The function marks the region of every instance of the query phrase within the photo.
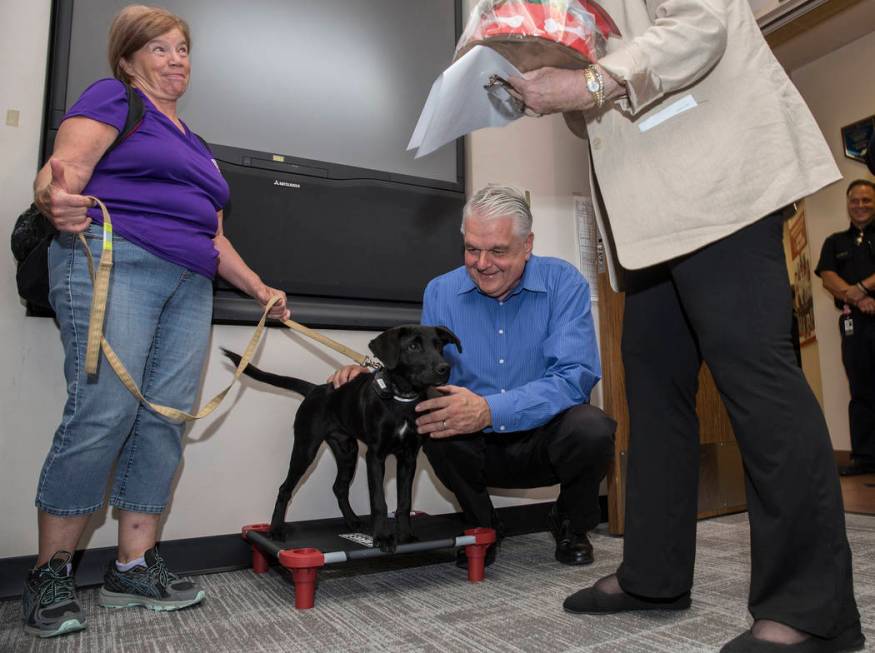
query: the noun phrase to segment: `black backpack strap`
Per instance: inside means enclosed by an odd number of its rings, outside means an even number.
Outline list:
[[[115,140],[105,152],[104,156],[114,149],[139,128],[145,113],[145,107],[142,99],[130,84],[125,84],[127,93],[128,111],[124,127]],[[211,155],[212,151],[208,143],[196,133],[192,133],[204,146]]]
[[[143,101],[139,94],[135,92],[134,88],[129,84],[125,84],[127,93],[127,98],[128,110],[124,127],[115,140],[109,147],[104,154],[105,156],[119,145],[135,131],[139,128],[145,113],[145,109]]]

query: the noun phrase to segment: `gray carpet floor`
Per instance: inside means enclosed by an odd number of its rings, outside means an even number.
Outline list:
[[[351,573],[342,565],[322,571],[314,610],[296,611],[293,607],[293,585],[286,575],[274,569],[262,576],[249,570],[198,577],[208,592],[203,605],[173,613],[156,613],[142,609],[108,610],[96,606],[97,590],[80,591],[89,626],[86,631],[40,642],[21,630],[18,601],[0,602],[0,651],[154,653],[249,651],[302,653],[329,652],[429,653],[585,651],[589,652],[712,651],[750,625],[746,604],[749,568],[748,527],[745,513],[700,522],[692,609],[676,614],[636,613],[598,617],[568,615],[560,607],[566,595],[615,570],[621,556],[622,540],[600,533],[593,534],[596,564],[581,569],[564,566],[553,560],[551,535],[540,533],[505,539],[496,563],[488,569],[485,583],[468,584],[464,572],[448,561],[403,569],[374,567]],[[875,651],[875,516],[848,515],[848,533],[854,556],[856,593],[865,633]]]

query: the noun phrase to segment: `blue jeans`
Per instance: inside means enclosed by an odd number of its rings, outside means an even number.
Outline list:
[[[50,301],[57,315],[65,356],[64,369],[68,394],[63,415],[40,475],[35,505],[42,511],[62,517],[91,513],[102,508],[106,485],[114,464],[116,469],[109,503],[120,509],[148,513],[161,513],[168,501],[171,484],[181,457],[184,425],[169,421],[140,404],[125,387],[102,355],[96,376],[87,376],[84,366],[92,285],[88,275],[87,260],[81,242],[69,234],[61,234],[48,249]],[[114,257],[104,329],[106,338],[148,400],[190,411],[197,395],[209,337],[212,306],[212,284],[208,278],[161,259],[116,235],[113,242]],[[91,225],[85,235],[96,261],[101,251],[102,227]]]

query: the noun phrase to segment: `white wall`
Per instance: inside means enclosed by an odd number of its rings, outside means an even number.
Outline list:
[[[824,134],[844,177],[843,181],[832,185],[807,199],[805,205],[812,260],[815,265],[824,241],[833,232],[847,228],[849,222],[846,209],[845,192],[848,182],[857,178],[873,179],[865,165],[844,157],[840,128],[875,113],[875,71],[872,66],[875,56],[875,30],[867,35],[819,59],[791,72],[791,77],[807,102]],[[848,384],[841,361],[841,344],[838,329],[838,314],[830,297],[816,276],[813,280],[815,318],[820,357],[823,405],[834,448],[838,450],[850,450],[847,409],[849,398]]]
[[[35,552],[35,539],[33,499],[38,472],[60,413],[65,394],[61,364],[62,358],[56,329],[51,321],[25,318],[15,290],[14,261],[6,245],[15,218],[31,201],[31,185],[36,167],[41,121],[50,9],[48,0],[20,4],[7,0],[0,4],[0,22],[3,26],[3,37],[0,41],[0,189],[0,219],[3,253],[0,257],[0,343],[0,416],[0,557]],[[5,120],[8,109],[20,110],[20,127],[6,126]]]
[[[290,420],[298,402],[286,394],[243,384],[243,389],[232,391],[220,410],[191,428],[181,472],[162,534],[164,540],[237,532],[243,524],[269,519],[277,485],[285,475],[291,445]],[[56,328],[51,320],[25,317],[15,291],[13,258],[7,252],[0,263],[0,411],[0,557],[33,554],[36,549],[34,494],[37,476],[61,414],[65,394],[62,372],[62,352]],[[469,184],[473,189],[489,182],[515,183],[531,191],[535,216],[535,252],[577,261],[571,194],[586,191],[585,146],[568,133],[561,118],[525,119],[505,129],[481,131],[469,138]],[[2,174],[0,222],[8,234],[17,215],[30,202],[30,185],[36,169],[44,85],[49,17],[49,0],[0,2],[0,21],[6,33],[0,43],[0,117],[10,108],[21,111],[21,125],[16,128],[0,125],[0,170]],[[323,380],[336,366],[349,362],[318,345],[283,330],[270,329],[255,359],[261,367],[315,381]],[[297,520],[340,516],[331,490],[336,466],[330,453],[324,452],[296,495],[288,519]],[[232,371],[217,352],[220,346],[242,351],[251,331],[248,327],[214,327],[202,397],[209,398],[227,384]],[[413,500],[415,509],[438,513],[457,510],[422,458]],[[95,516],[85,547],[113,546],[116,523],[110,511]],[[496,505],[555,498],[555,488],[525,492],[507,492],[496,498]],[[368,512],[365,472],[360,468],[351,492],[354,510]],[[327,332],[358,351],[366,351],[372,332]],[[394,486],[388,488],[388,497],[394,497]]]

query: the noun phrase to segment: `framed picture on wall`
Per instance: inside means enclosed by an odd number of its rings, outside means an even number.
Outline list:
[[[793,294],[793,305],[795,321],[795,330],[798,334],[800,348],[816,340],[811,272],[804,206],[801,201],[794,216],[784,223],[784,236],[785,250],[788,255],[786,260]]]
[[[841,128],[842,140],[845,156],[854,160],[864,163],[867,151],[868,145],[875,133],[875,115],[860,120]]]

